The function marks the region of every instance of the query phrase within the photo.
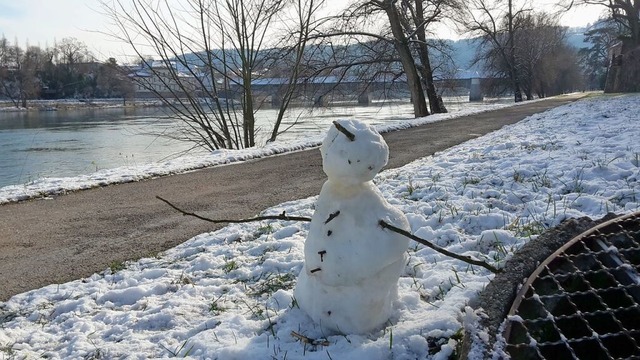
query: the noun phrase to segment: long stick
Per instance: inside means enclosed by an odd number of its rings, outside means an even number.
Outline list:
[[[379,220],[379,225],[384,228],[386,228],[411,239],[432,249],[442,254],[465,262],[474,265],[480,266],[494,273],[499,273],[500,270],[482,261],[474,259],[469,256],[464,256],[453,253],[426,240],[412,234],[404,230],[394,226],[387,223],[383,220]]]
[[[181,209],[176,206],[167,200],[157,195],[156,198],[162,201],[185,216],[191,216],[199,219],[205,221],[212,223],[245,223],[264,220],[274,220],[293,221],[297,221],[310,222],[311,218],[306,217],[294,216],[287,216],[284,211],[281,215],[271,215],[259,216],[251,218],[245,219],[236,220],[226,219],[211,219],[197,214],[192,212],[188,212]]]
[[[404,236],[428,247],[446,256],[454,258],[472,265],[480,266],[494,273],[498,273],[502,271],[485,262],[471,258],[470,256],[459,255],[451,252],[411,233],[387,223],[381,219],[378,224],[382,227],[390,230]],[[245,223],[264,220],[302,221],[305,222],[310,222],[312,218],[297,216],[287,216],[284,211],[281,215],[271,215],[259,216],[251,218],[238,220],[218,219],[211,219],[192,212],[188,212],[181,209],[167,200],[157,195],[156,198],[162,201],[174,209],[186,216],[191,216],[212,223]],[[330,215],[337,216],[339,212]],[[333,218],[331,216],[327,222]]]
[[[312,345],[317,346],[317,345],[328,346],[330,345],[330,342],[326,340],[321,340],[313,339],[298,333],[294,331],[291,331],[290,335],[298,339],[303,343]]]

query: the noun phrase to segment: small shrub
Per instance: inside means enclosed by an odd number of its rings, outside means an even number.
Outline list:
[[[115,260],[110,263],[109,268],[113,274],[117,272],[125,269],[126,268],[126,264],[122,261],[118,260]]]
[[[222,269],[227,275],[230,272],[239,268],[239,266],[235,260],[231,260],[226,263],[225,264]]]

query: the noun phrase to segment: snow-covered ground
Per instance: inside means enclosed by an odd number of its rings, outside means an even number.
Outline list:
[[[368,335],[334,335],[322,332],[299,308],[291,294],[304,260],[303,247],[310,223],[303,222],[262,221],[254,223],[231,225],[215,232],[200,235],[156,257],[128,263],[124,270],[110,269],[85,279],[52,286],[17,295],[0,306],[0,358],[123,358],[182,357],[226,359],[445,359],[453,352],[462,329],[473,326],[478,316],[464,307],[493,277],[488,271],[441,255],[415,242],[410,244],[409,258],[399,282],[399,297],[389,325]],[[407,214],[413,232],[451,251],[469,255],[499,266],[526,242],[565,219],[579,216],[602,217],[608,212],[625,213],[640,210],[640,95],[594,97],[559,107],[397,169],[383,171],[374,180],[387,200]],[[282,204],[263,213],[312,216],[315,197]]]

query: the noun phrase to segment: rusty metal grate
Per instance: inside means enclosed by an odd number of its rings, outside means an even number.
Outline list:
[[[608,221],[574,238],[545,260],[533,273],[519,291],[509,313],[505,328],[506,350],[513,359],[640,359],[640,211]]]

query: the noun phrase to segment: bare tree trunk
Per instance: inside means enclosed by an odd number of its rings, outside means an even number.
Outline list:
[[[251,86],[252,77],[250,73],[244,75],[243,82],[244,89],[243,90],[243,121],[244,143],[244,147],[247,148],[255,146],[255,114],[253,104],[253,94]]]
[[[394,39],[394,45],[398,53],[399,57],[404,69],[407,80],[407,84],[411,95],[415,118],[428,116],[429,114],[423,89],[409,46],[408,40],[404,33],[401,22],[400,16],[393,0],[384,0],[384,9],[388,17]]]
[[[521,102],[523,99],[522,95],[521,90],[520,80],[518,74],[518,65],[516,61],[513,22],[514,18],[513,9],[513,0],[508,0],[508,32],[509,54],[509,62],[510,72],[514,95],[515,102]]]
[[[431,113],[446,113],[447,111],[440,97],[438,96],[434,82],[433,73],[429,56],[429,51],[426,37],[424,11],[422,0],[415,0],[416,10],[416,33],[418,40],[419,55],[422,67],[420,68],[425,85]]]

